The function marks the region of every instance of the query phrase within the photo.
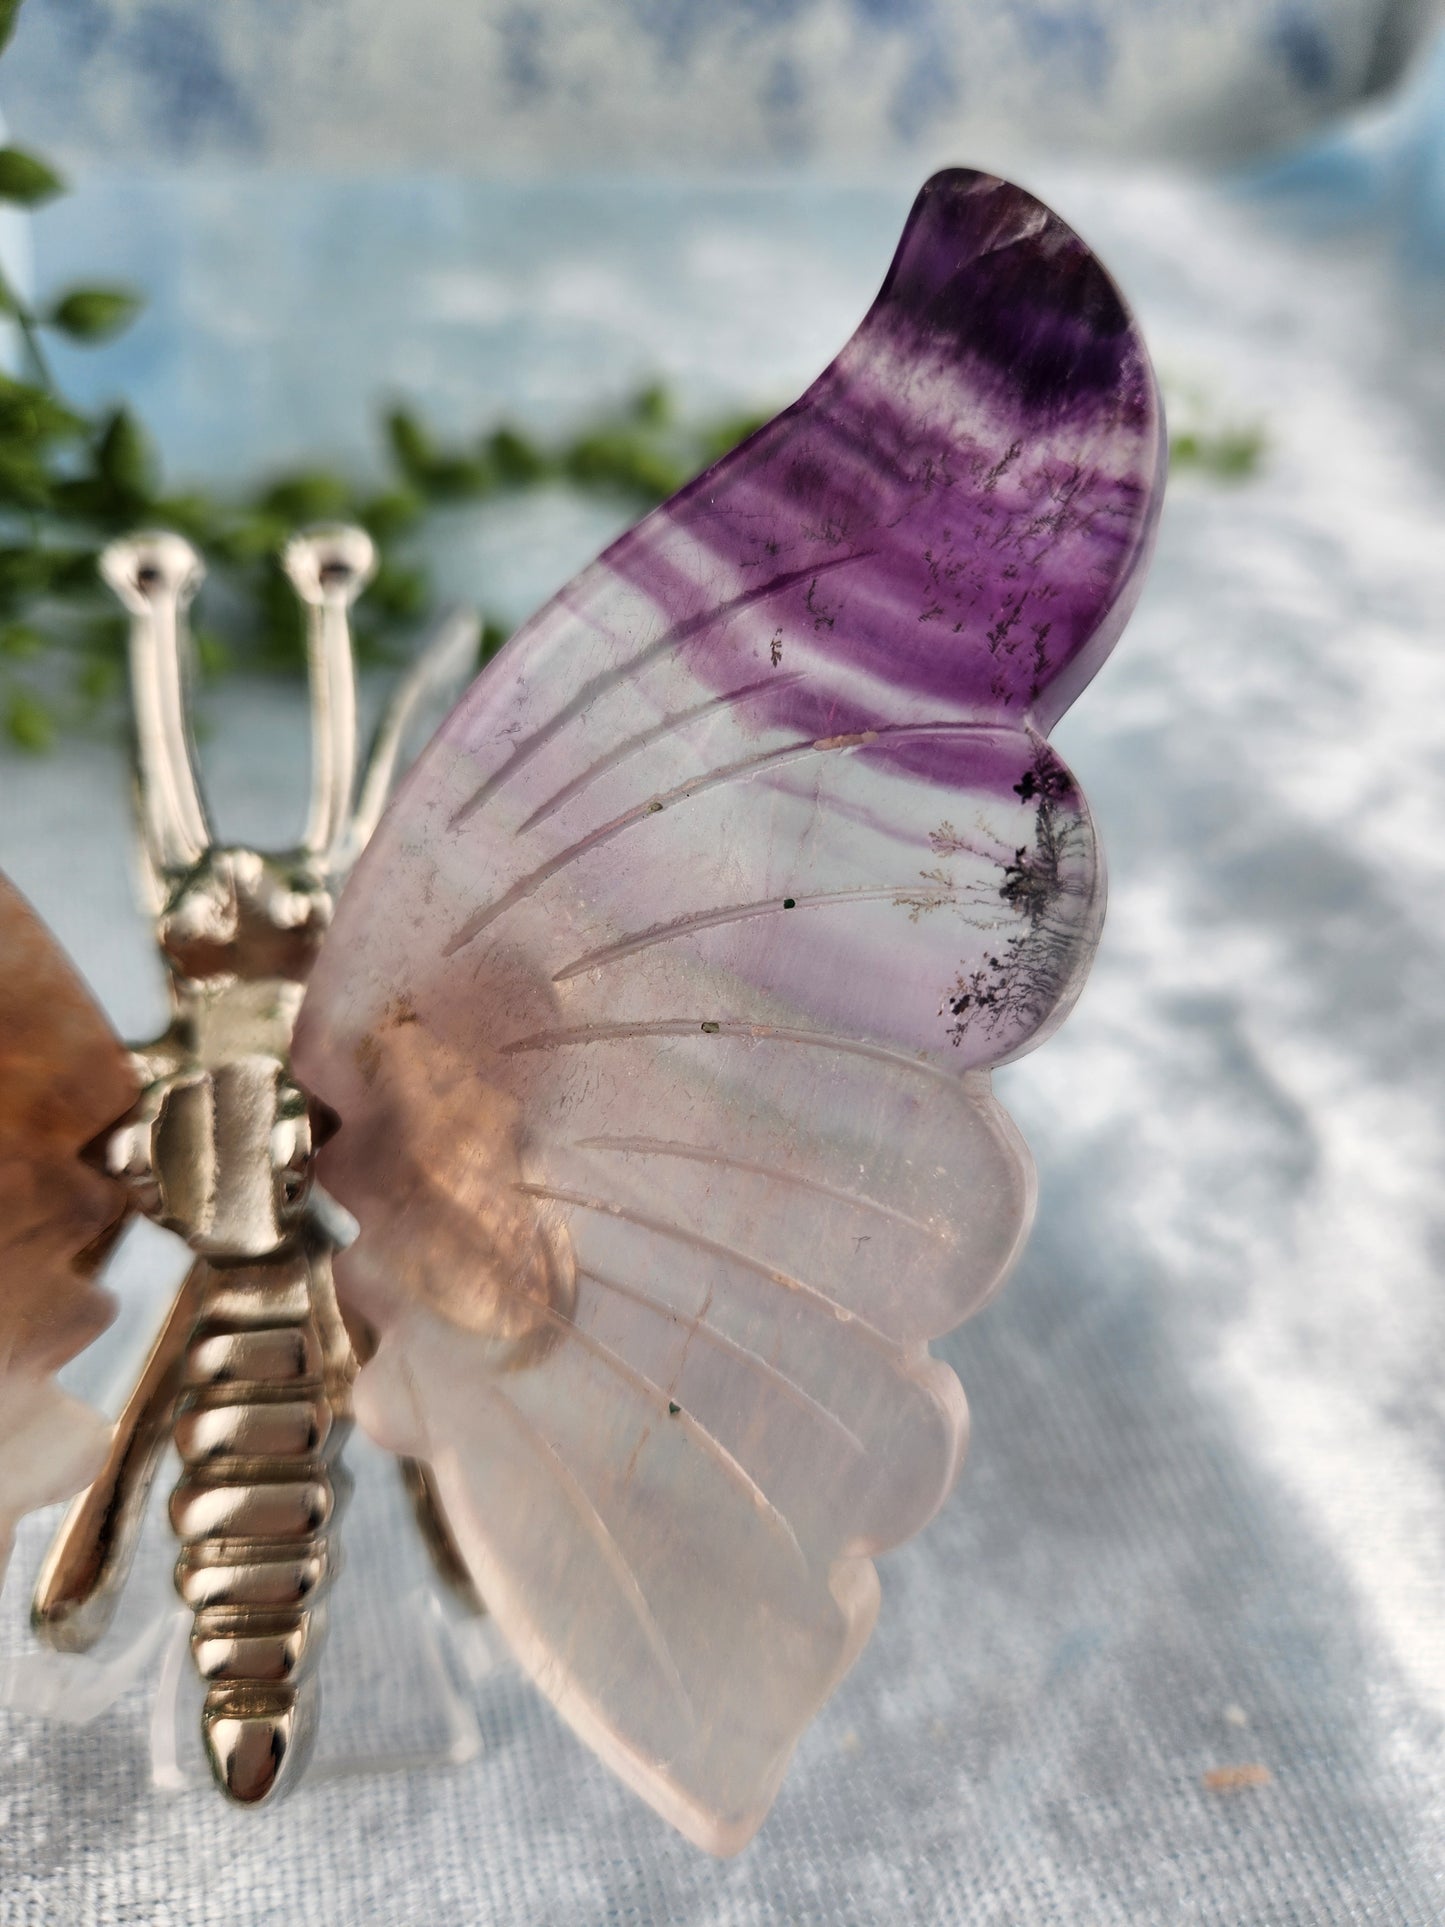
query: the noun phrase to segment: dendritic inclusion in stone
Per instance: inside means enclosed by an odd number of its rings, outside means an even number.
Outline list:
[[[477,682],[418,765],[345,893],[301,1012],[296,1070],[342,1120],[320,1174],[362,1226],[337,1268],[343,1301],[380,1341],[356,1388],[360,1419],[386,1445],[430,1462],[463,1558],[522,1664],[608,1764],[690,1837],[717,1852],[740,1847],[761,1821],[801,1731],[864,1644],[878,1604],[873,1556],[918,1531],[949,1492],[966,1442],[964,1394],[927,1346],[987,1300],[1019,1250],[1032,1200],[1028,1156],[989,1092],[989,1067],[1039,1042],[1073,1002],[1097,939],[1103,891],[1089,815],[1044,734],[1118,635],[1140,585],[1162,484],[1161,422],[1145,352],[1115,289],[1079,239],[1026,193],[983,175],[946,173],[924,188],[877,305],[806,397],[621,540],[534,619]],[[124,1209],[124,1193],[79,1156],[135,1096],[131,1062],[22,899],[0,883],[0,1563],[15,1516],[89,1477],[106,1428],[58,1391],[53,1374],[105,1321],[92,1271]]]
[[[1097,939],[1103,897],[1092,829],[1079,790],[1043,735],[1103,660],[1139,591],[1162,485],[1161,420],[1145,350],[1116,290],[1081,240],[1027,193],[987,176],[954,171],[924,187],[880,297],[853,340],[803,399],[616,544],[535,617],[474,685],[406,784],[342,901],[297,1033],[298,1073],[343,1119],[321,1175],[362,1226],[338,1268],[340,1290],[381,1339],[357,1386],[360,1419],[383,1443],[431,1462],[465,1560],[523,1666],[609,1764],[688,1836],[717,1852],[740,1847],[764,1816],[800,1732],[862,1647],[878,1605],[872,1556],[917,1532],[950,1490],[967,1434],[962,1389],[926,1347],[989,1297],[1019,1249],[1032,1197],[1028,1156],[989,1092],[988,1069],[1047,1035],[1074,1000]]]

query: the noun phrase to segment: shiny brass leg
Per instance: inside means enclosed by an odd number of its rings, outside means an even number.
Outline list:
[[[485,1615],[487,1608],[463,1560],[430,1467],[423,1461],[399,1456],[397,1462],[420,1534],[438,1579],[461,1609],[474,1616]],[[376,1352],[376,1333],[356,1314],[342,1313],[353,1353],[358,1365],[367,1363]]]
[[[198,1267],[193,1267],[181,1286],[154,1343],[138,1383],[116,1423],[107,1457],[98,1478],[71,1503],[41,1570],[32,1605],[32,1623],[37,1634],[57,1651],[82,1652],[93,1646],[110,1624],[134,1554],[152,1480],[170,1432],[186,1346],[195,1324],[199,1302]]]
[[[430,1468],[422,1461],[402,1457],[398,1462],[405,1487],[411,1500],[418,1527],[439,1579],[467,1612],[479,1616],[485,1613],[486,1607],[462,1559]]]

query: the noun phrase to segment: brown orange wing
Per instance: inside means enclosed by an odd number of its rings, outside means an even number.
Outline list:
[[[81,1162],[80,1149],[132,1105],[138,1084],[131,1060],[90,993],[40,919],[10,883],[0,874],[0,1577],[8,1558],[15,1520],[29,1509],[67,1497],[94,1475],[108,1431],[100,1417],[59,1389],[53,1374],[108,1325],[114,1304],[94,1278],[128,1209],[124,1188]]]

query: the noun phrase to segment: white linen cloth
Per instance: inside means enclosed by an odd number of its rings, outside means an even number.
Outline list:
[[[216,1927],[301,1920],[341,1927],[953,1924],[1006,1927],[1426,1927],[1445,1908],[1445,1308],[1441,1170],[1445,1143],[1445,437],[1438,291],[1412,294],[1358,237],[1302,242],[1216,194],[1157,181],[1035,180],[1088,235],[1136,301],[1168,385],[1210,420],[1261,420],[1269,442],[1259,475],[1233,488],[1181,473],[1168,502],[1153,580],[1115,658],[1057,733],[1098,814],[1114,886],[1095,978],[1063,1033],[998,1081],[1040,1164],[1041,1219],[1022,1268],[995,1307],[944,1345],[973,1402],[975,1444],[958,1493],[920,1540],[882,1562],[883,1610],[871,1647],[802,1744],[769,1823],[739,1859],[716,1865],[685,1845],[604,1775],[518,1675],[502,1668],[467,1690],[483,1742],[470,1764],[317,1782],[261,1818],[148,1786],[146,1683],[83,1728],[0,1713],[0,1927]],[[631,189],[396,187],[391,221],[339,245],[319,314],[293,264],[318,235],[346,233],[348,188],[102,185],[54,216],[56,271],[105,240],[114,262],[161,284],[123,370],[182,471],[244,470],[311,445],[348,449],[362,400],[389,383],[478,422],[501,397],[546,420],[659,365],[691,396],[789,396],[846,336],[873,292],[909,198],[906,191]],[[107,740],[1,766],[0,862],[51,920],[127,1033],[156,1021],[156,976],[128,902],[123,757]],[[226,692],[204,755],[225,833],[285,838],[300,815],[298,692]],[[596,514],[534,500],[480,534],[457,517],[447,567],[453,581],[523,614],[607,532]],[[23,1599],[45,1536],[35,1520],[16,1553],[0,1655],[23,1652]],[[382,1587],[354,1606],[383,1673],[398,1611]],[[81,1360],[77,1383],[114,1381],[145,1320],[135,1308],[108,1360]],[[1212,1791],[1204,1776],[1230,1764],[1268,1767],[1270,1784]],[[355,1563],[385,1573],[394,1508]],[[227,236],[246,234],[246,276],[226,269]],[[144,250],[161,214],[172,240],[158,265]]]

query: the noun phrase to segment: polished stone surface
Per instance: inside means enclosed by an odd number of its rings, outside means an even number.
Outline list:
[[[1434,640],[1445,599],[1438,309],[1361,230],[1305,243],[1222,198],[1173,183],[1071,175],[1038,183],[1108,261],[1143,320],[1180,424],[1262,423],[1268,446],[1258,473],[1233,489],[1181,470],[1170,486],[1153,575],[1125,641],[1054,739],[1085,787],[1111,861],[1111,919],[1083,1002],[1049,1047],[996,1074],[1039,1164],[1040,1219],[1018,1276],[996,1303],[938,1348],[967,1387],[975,1426],[966,1480],[926,1533],[881,1563],[885,1606],[869,1648],[802,1742],[770,1820],[746,1853],[718,1866],[673,1836],[588,1756],[519,1673],[468,1688],[484,1749],[469,1765],[315,1783],[259,1830],[197,1791],[157,1797],[145,1783],[150,1691],[139,1687],[83,1729],[6,1716],[0,1910],[7,1927],[121,1920],[179,1926],[328,1917],[387,1927],[475,1927],[476,1922],[896,1923],[1239,1927],[1241,1921],[1417,1926],[1440,1910],[1445,1510],[1441,1508],[1439,1173],[1445,1154],[1441,1023],[1445,666]],[[290,230],[282,190],[196,179],[165,206],[155,188],[101,197],[115,268],[142,274],[160,214],[182,236],[160,342],[138,330],[128,371],[148,416],[173,390],[207,404],[215,458],[245,469],[258,432],[350,432],[382,369],[435,386],[464,423],[504,402],[514,354],[530,355],[520,409],[547,421],[661,363],[704,392],[786,399],[857,322],[912,192],[639,193],[593,196],[565,244],[589,270],[580,314],[547,236],[558,198],[519,186],[471,196],[440,188],[416,247],[454,246],[457,282],[357,275],[308,314],[298,292],[266,319],[347,189],[301,198]],[[0,858],[80,962],[125,1036],[153,1030],[162,1007],[147,933],[131,909],[122,753],[95,741],[1,769]],[[232,687],[213,707],[206,768],[225,833],[284,842],[303,814],[305,718],[297,695]],[[522,616],[613,532],[563,504],[532,500],[490,522],[457,520],[454,567]],[[124,1256],[121,1320],[70,1376],[98,1395],[130,1372],[168,1260],[149,1238]],[[323,337],[349,305],[357,356],[287,376],[276,346],[291,328]],[[415,1677],[395,1601],[350,1647],[408,1692]],[[374,1573],[407,1571],[409,1525],[399,1504],[350,1543]],[[22,1528],[0,1651],[22,1651],[25,1597],[46,1522]],[[212,236],[226,220],[260,238],[256,287]],[[1265,1765],[1273,1781],[1218,1791],[1206,1773]],[[190,403],[159,410],[180,445]]]
[[[923,187],[871,313],[804,398],[616,543],[521,630],[442,726],[345,890],[297,1027],[296,1072],[342,1119],[319,1174],[362,1227],[336,1278],[382,1339],[355,1394],[362,1426],[434,1467],[464,1557],[525,1669],[609,1764],[699,1845],[736,1852],[760,1825],[800,1732],[857,1655],[878,1611],[872,1555],[912,1537],[953,1485],[967,1433],[962,1389],[926,1348],[994,1294],[1032,1215],[1031,1165],[990,1094],[986,1070],[1046,1036],[1078,994],[1103,914],[1096,843],[1081,794],[1042,734],[1102,660],[1138,595],[1163,493],[1162,419],[1144,346],[1117,292],[1088,248],[1032,196],[993,177],[955,170]]]

